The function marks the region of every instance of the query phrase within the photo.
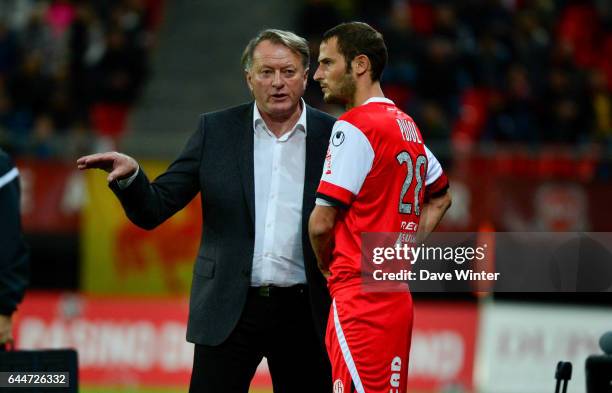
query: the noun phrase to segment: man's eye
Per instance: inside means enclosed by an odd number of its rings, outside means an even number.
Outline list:
[[[294,74],[296,73],[295,70],[286,70],[284,71],[285,75],[290,76],[296,75]]]
[[[262,70],[261,72],[262,74],[268,76],[266,75],[271,75],[272,73],[272,71],[270,70]]]

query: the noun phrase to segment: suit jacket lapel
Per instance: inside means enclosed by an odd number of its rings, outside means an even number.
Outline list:
[[[249,211],[252,222],[253,233],[254,232],[255,218],[254,171],[254,133],[252,121],[253,117],[253,104],[251,104],[245,114],[240,120],[238,125],[239,129],[238,154],[237,160],[241,176],[241,180],[243,185],[246,203]]]
[[[328,136],[324,133],[325,125],[321,123],[320,119],[315,115],[311,108],[307,105],[307,125],[306,150],[305,176],[304,183],[303,215],[311,210],[314,203],[315,196],[322,173],[323,160],[328,146]],[[308,217],[305,217],[305,222],[308,222]]]

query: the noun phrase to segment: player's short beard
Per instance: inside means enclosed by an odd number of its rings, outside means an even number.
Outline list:
[[[339,84],[337,93],[330,93],[324,96],[325,103],[338,104],[346,106],[351,106],[356,90],[356,82],[350,70],[347,70]]]

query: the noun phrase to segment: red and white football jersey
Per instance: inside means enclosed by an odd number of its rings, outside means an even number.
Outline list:
[[[360,278],[361,270],[361,233],[366,232],[392,232],[413,233],[417,231],[423,202],[429,197],[444,192],[448,187],[448,181],[438,161],[425,145],[419,130],[412,118],[397,108],[390,99],[375,97],[343,114],[334,125],[319,187],[317,192],[318,204],[323,204],[322,199],[345,208],[339,215],[334,231],[334,247],[331,260],[329,285],[333,292],[334,285]]]

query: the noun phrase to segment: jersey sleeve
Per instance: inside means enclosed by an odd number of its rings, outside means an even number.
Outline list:
[[[425,195],[426,199],[432,197],[443,194],[448,189],[449,185],[448,179],[435,155],[425,146],[428,163],[426,179],[425,185],[426,183]]]
[[[366,135],[359,129],[347,121],[341,120],[336,122],[333,128],[323,169],[322,177],[317,192],[317,198],[325,200],[335,205],[346,207],[350,205],[359,192],[367,175],[371,170],[374,158],[374,151]]]

